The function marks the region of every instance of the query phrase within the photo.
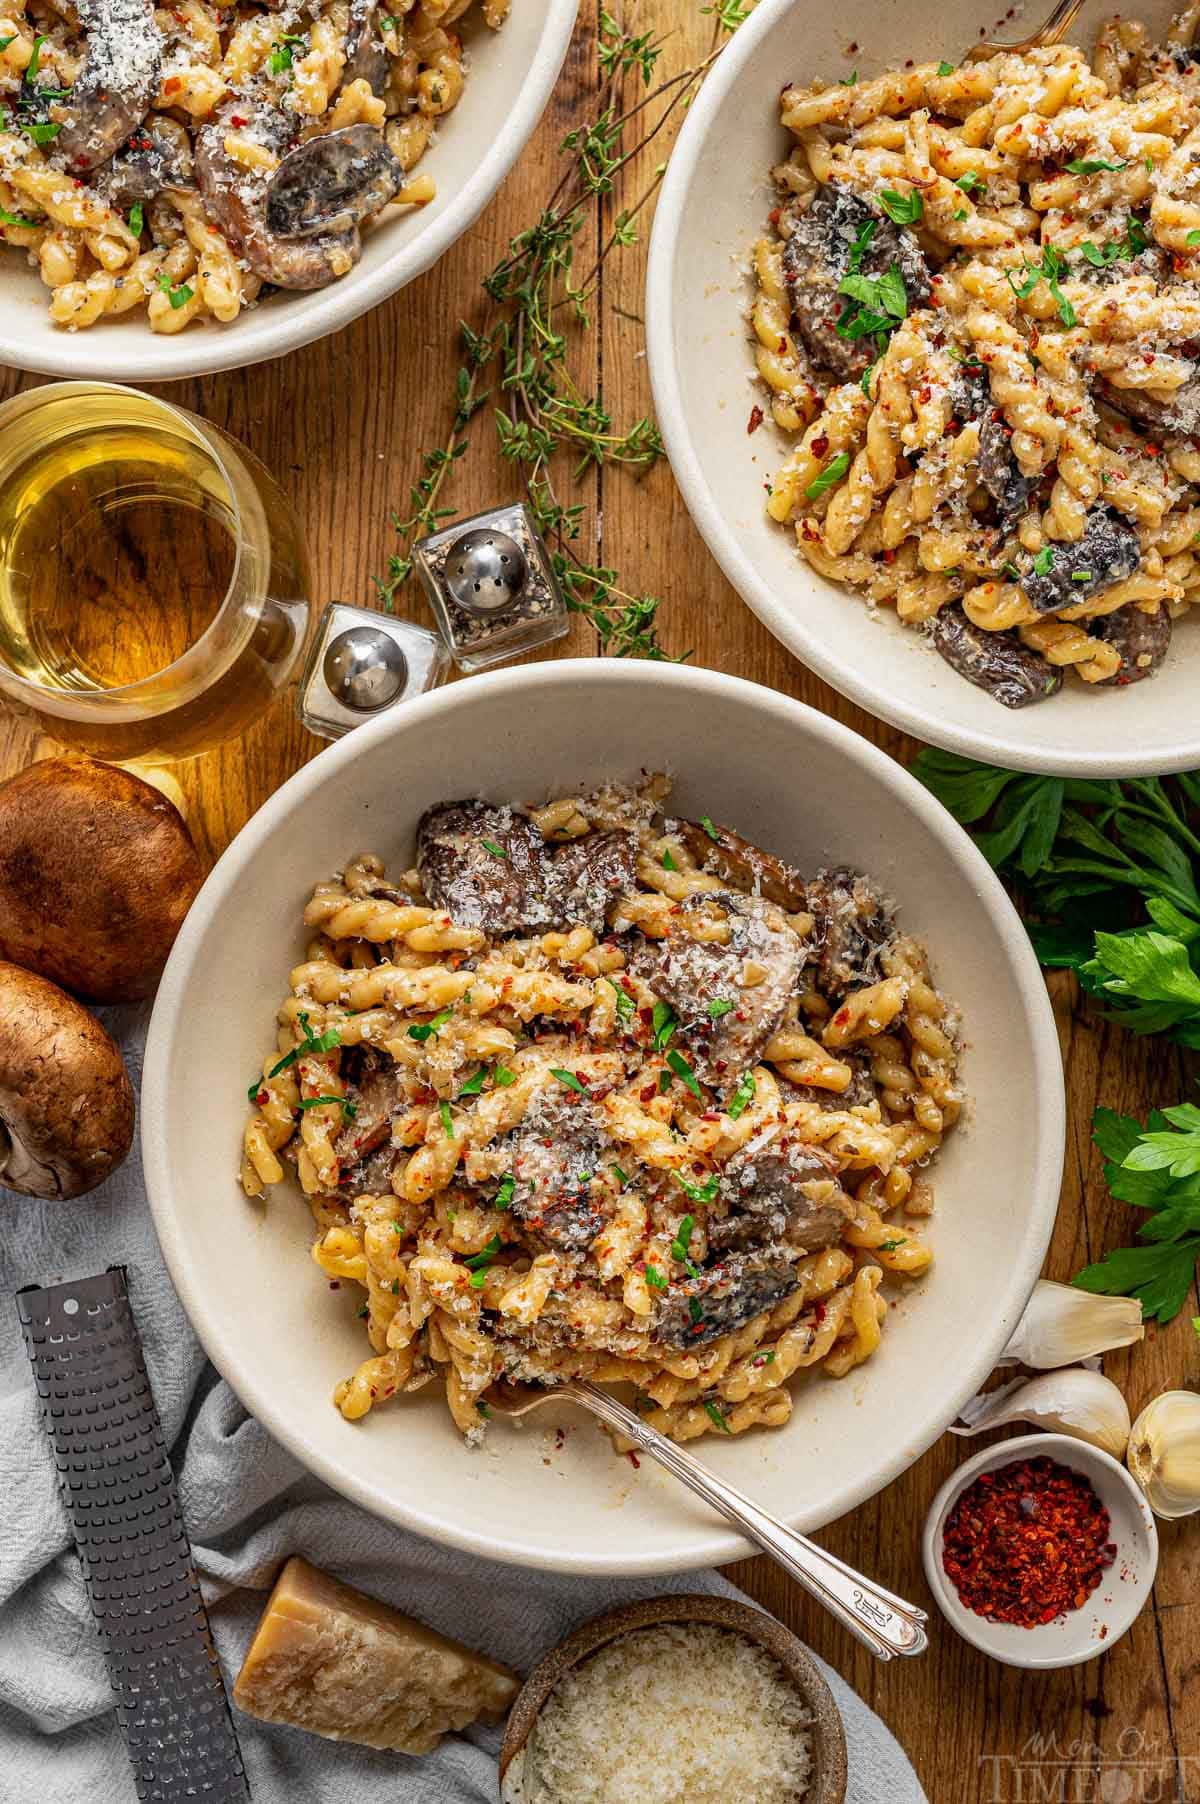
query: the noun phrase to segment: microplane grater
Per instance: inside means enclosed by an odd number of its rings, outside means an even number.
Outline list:
[[[52,1444],[62,1496],[74,1533],[141,1804],[247,1804],[250,1793],[178,1502],[177,1492],[128,1294],[124,1268],[118,1266],[83,1280],[18,1291],[17,1305],[47,1433]]]

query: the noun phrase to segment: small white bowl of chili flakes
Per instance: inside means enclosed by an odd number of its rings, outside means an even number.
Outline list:
[[[1031,1434],[998,1442],[966,1461],[939,1490],[926,1520],[923,1544],[925,1572],[941,1612],[964,1639],[1004,1664],[1033,1669],[1053,1669],[1083,1663],[1103,1653],[1129,1629],[1148,1599],[1158,1564],[1158,1539],[1153,1515],[1129,1473],[1105,1452],[1065,1434]]]

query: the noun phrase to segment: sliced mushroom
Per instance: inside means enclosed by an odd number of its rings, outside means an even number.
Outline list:
[[[151,202],[167,188],[185,190],[194,186],[193,160],[190,140],[185,127],[170,118],[156,117],[139,128],[109,162],[94,172],[92,184],[117,210],[127,211],[133,204]]]
[[[722,1219],[709,1219],[707,1226],[708,1245],[712,1251],[740,1250],[780,1243],[806,1253],[835,1243],[856,1208],[837,1181],[835,1161],[821,1151],[786,1133],[765,1146],[737,1153],[723,1167],[718,1194],[730,1212]]]
[[[1062,688],[1062,673],[1040,654],[1022,645],[1015,635],[982,629],[969,620],[959,605],[949,605],[940,609],[929,624],[929,637],[941,657],[962,676],[1006,707],[1017,709],[1045,699]]]
[[[806,901],[804,880],[795,869],[724,826],[683,821],[676,824],[689,854],[702,869],[710,871],[732,886],[746,893],[760,894],[792,913],[805,910]]]
[[[346,1080],[346,1098],[354,1112],[336,1139],[334,1150],[339,1162],[338,1193],[343,1197],[389,1193],[397,1151],[391,1144],[392,1119],[405,1108],[400,1082],[401,1069],[372,1047],[350,1047],[342,1054],[342,1070]]]
[[[1019,582],[1023,593],[1033,607],[1043,613],[1054,612],[1091,599],[1138,572],[1142,558],[1136,529],[1111,507],[1094,507],[1086,517],[1083,534],[1078,540],[1062,543],[1050,542],[1022,570]]]
[[[769,1249],[761,1252],[736,1254],[696,1278],[674,1283],[656,1310],[653,1329],[655,1339],[678,1348],[699,1348],[745,1324],[756,1316],[776,1306],[795,1290],[797,1282],[794,1264],[782,1250]]]
[[[1135,425],[1158,435],[1173,434],[1192,437],[1200,433],[1200,373],[1173,392],[1170,402],[1160,401],[1143,389],[1117,387],[1103,378],[1094,378],[1094,387],[1098,398]]]
[[[732,1089],[743,1073],[756,1062],[780,1022],[804,964],[808,950],[775,905],[760,897],[723,892],[687,898],[672,917],[666,937],[635,943],[628,962],[676,1017],[675,1044],[687,1050],[696,1076],[723,1094]],[[715,907],[728,916],[729,941],[699,940],[689,930],[689,917],[708,912]]]
[[[166,796],[128,771],[79,757],[40,761],[0,786],[0,958],[10,959],[88,999],[109,1002],[132,1000],[151,994],[185,916],[203,881],[203,867],[182,817]]]
[[[358,80],[366,80],[374,93],[381,97],[385,94],[390,67],[388,52],[376,26],[377,11],[376,0],[350,0],[348,29],[345,42],[346,65],[343,74],[343,86]]]
[[[1116,646],[1122,655],[1120,669],[1105,683],[1117,686],[1128,686],[1154,674],[1165,659],[1172,638],[1172,618],[1165,605],[1160,601],[1152,612],[1146,612],[1138,604],[1129,604],[1093,621],[1090,626],[1091,635]]]
[[[195,166],[198,185],[208,214],[233,247],[262,279],[284,289],[309,292],[328,285],[355,265],[361,255],[361,239],[355,226],[342,231],[317,231],[303,238],[284,238],[272,232],[265,217],[271,174],[249,170],[227,153],[224,143],[236,115],[240,132],[248,132],[277,153],[285,149],[291,126],[276,109],[241,100],[232,102],[201,130],[196,145]]]
[[[558,1088],[540,1091],[509,1140],[510,1170],[515,1183],[509,1209],[536,1236],[566,1253],[584,1253],[604,1225],[604,1215],[592,1197],[590,1183],[605,1156],[606,1136],[589,1103]]]
[[[307,238],[319,233],[345,234],[392,200],[404,182],[404,171],[374,126],[360,124],[323,134],[302,143],[287,153],[271,175],[266,190],[265,218],[267,231],[280,239]]]
[[[417,833],[417,862],[425,895],[460,923],[500,934],[584,924],[599,934],[604,930],[606,909],[620,894],[634,886],[637,846],[632,835],[619,831],[590,834],[551,848],[528,816],[512,808],[470,799],[436,806],[421,819]]]
[[[622,895],[634,889],[636,881],[637,843],[633,835],[621,830],[589,833],[553,849],[548,853],[559,924],[585,925],[598,935],[605,933],[607,909]]]
[[[1019,469],[1011,448],[1011,432],[999,410],[995,407],[986,373],[971,371],[962,373],[953,386],[951,398],[955,417],[964,423],[977,423],[979,427],[979,471],[982,482],[997,504],[1000,526],[1005,531],[1026,507],[1032,485]]]
[[[134,1123],[134,1093],[119,1049],[98,1021],[55,984],[12,964],[0,962],[0,1188],[49,1199],[77,1197],[97,1187],[122,1163],[131,1146]]]
[[[813,362],[842,381],[858,378],[874,360],[876,350],[873,337],[847,338],[838,334],[838,322],[852,302],[837,293],[840,284],[850,271],[852,254],[870,226],[869,242],[857,255],[856,272],[877,280],[896,265],[904,282],[910,312],[926,304],[931,293],[927,266],[917,238],[873,210],[862,198],[841,184],[831,183],[821,188],[807,210],[794,216],[784,250],[784,275],[796,325]]]
[[[840,1003],[847,991],[876,981],[881,974],[880,956],[894,938],[894,913],[862,875],[843,867],[829,871],[820,870],[807,887],[808,907],[814,918],[813,939],[817,954],[814,982],[818,990],[829,1002]]]
[[[109,160],[148,113],[159,83],[163,44],[152,0],[74,0],[79,24],[88,35],[84,62],[66,100],[51,108],[52,116],[61,126],[55,145],[73,171],[87,171]]]

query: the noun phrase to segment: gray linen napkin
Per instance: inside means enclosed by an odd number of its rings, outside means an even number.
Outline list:
[[[738,1595],[712,1571],[654,1580],[577,1578],[506,1567],[432,1544],[373,1518],[308,1475],[245,1410],[205,1360],[162,1263],[145,1198],[137,1150],[111,1182],[78,1204],[43,1205],[0,1190],[0,1745],[0,1804],[136,1804],[136,1796],[44,1433],[11,1294],[20,1286],[86,1276],[116,1262],[128,1266],[131,1297],[227,1682],[234,1677],[282,1558],[293,1552],[524,1672],[574,1625],[613,1605],[652,1593],[696,1590]],[[332,1743],[234,1714],[256,1804],[495,1804],[499,1730],[472,1730],[419,1761]],[[912,1768],[886,1727],[830,1668],[824,1667],[846,1725],[850,1754],[850,1804],[927,1804]],[[100,1011],[123,1047],[138,1088],[147,1009]]]

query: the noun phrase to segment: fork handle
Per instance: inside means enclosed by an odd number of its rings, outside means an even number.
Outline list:
[[[611,1395],[586,1381],[572,1381],[557,1388],[558,1396],[570,1396],[677,1477],[786,1570],[842,1623],[857,1639],[881,1660],[920,1654],[927,1648],[926,1613],[874,1583],[765,1511],[714,1474],[677,1444],[664,1437]]]

